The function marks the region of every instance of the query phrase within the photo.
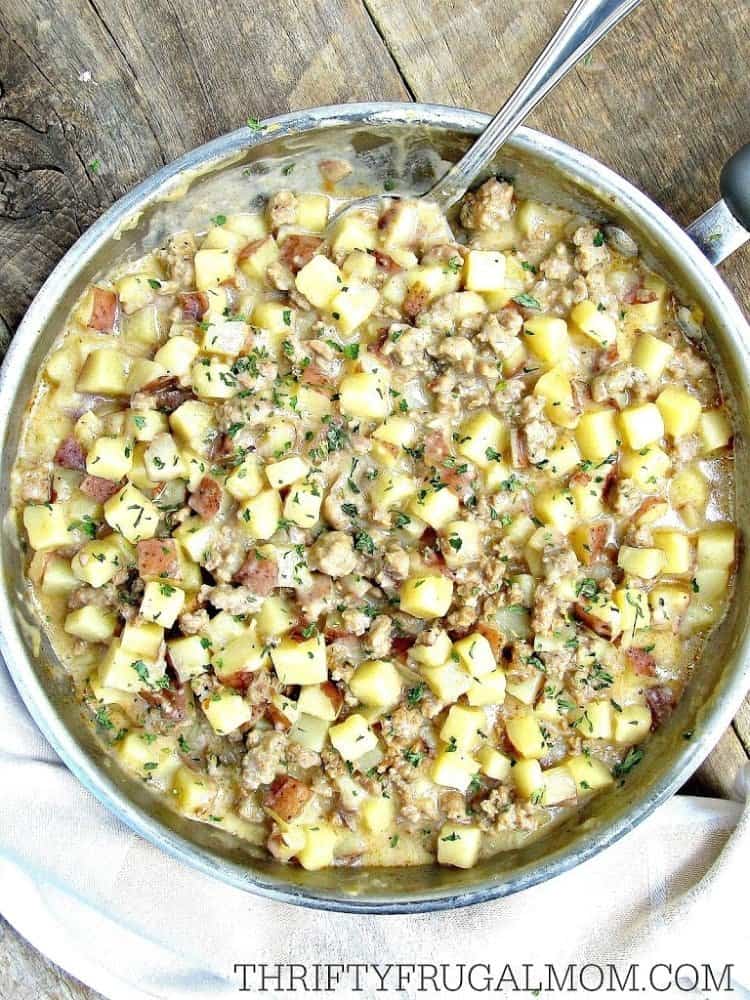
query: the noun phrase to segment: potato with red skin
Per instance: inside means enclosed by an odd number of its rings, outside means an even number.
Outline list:
[[[121,486],[121,482],[117,482],[97,476],[87,475],[80,483],[79,488],[82,493],[99,503],[104,503],[117,493]]]
[[[604,639],[611,640],[613,636],[613,628],[610,622],[598,617],[594,614],[582,603],[577,601],[573,606],[573,611],[574,617],[597,635]]]
[[[651,729],[654,731],[660,727],[671,714],[676,704],[676,695],[672,688],[665,686],[660,687],[653,687],[646,690],[645,694],[646,700],[651,711],[652,719]]]
[[[300,234],[291,234],[280,245],[280,261],[295,274],[303,268],[312,258],[322,245],[324,240],[320,237]]]
[[[93,291],[92,311],[87,325],[91,328],[103,332],[112,332],[116,321],[118,300],[115,292],[94,286]]]
[[[278,568],[276,563],[273,559],[260,557],[255,550],[251,550],[247,554],[242,564],[233,579],[237,583],[246,587],[256,595],[265,597],[269,595],[278,584]]]
[[[155,408],[161,412],[169,414],[178,408],[182,403],[195,398],[192,388],[181,386],[177,376],[165,375],[158,377],[140,388],[134,397],[152,397]]]
[[[313,363],[304,368],[301,378],[301,382],[308,385],[319,386],[325,386],[331,382],[331,378],[316,365]]]
[[[86,453],[76,438],[72,436],[68,436],[61,442],[56,451],[54,458],[55,464],[67,469],[78,471],[85,471],[86,467]]]
[[[208,297],[204,292],[198,291],[183,293],[178,296],[178,301],[182,311],[183,319],[188,321],[192,320],[196,321],[200,321],[207,310],[209,306]]]
[[[313,796],[312,790],[300,781],[288,775],[279,775],[270,786],[264,798],[264,807],[276,814],[283,822],[289,822],[299,816]]]
[[[635,674],[642,676],[654,676],[655,672],[656,662],[652,654],[643,648],[633,647],[629,647],[626,651],[626,657]]]
[[[190,496],[188,504],[199,516],[205,519],[211,519],[217,514],[221,506],[222,492],[221,487],[217,481],[209,476],[203,476],[196,489]]]
[[[145,540],[138,541],[136,546],[137,562],[139,576],[143,578],[156,577],[163,579],[179,579],[181,575],[176,541],[171,538],[153,538]]]

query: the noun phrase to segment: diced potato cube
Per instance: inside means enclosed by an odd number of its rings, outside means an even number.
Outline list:
[[[320,634],[306,640],[298,640],[291,637],[284,637],[276,647],[271,650],[271,658],[277,675],[282,684],[298,684],[305,685],[323,683],[328,677],[325,641]]]
[[[628,305],[626,313],[626,322],[629,328],[637,330],[657,329],[664,321],[666,313],[665,307],[668,289],[665,281],[654,273],[647,275],[643,282],[644,289],[655,294],[651,302],[638,302]]]
[[[181,376],[186,375],[199,351],[198,345],[187,337],[181,336],[176,336],[171,338],[154,354],[154,361],[161,366],[170,374]]]
[[[344,759],[348,761],[355,761],[376,748],[378,744],[377,738],[361,714],[354,713],[350,715],[342,722],[330,727],[329,732],[331,743]]]
[[[350,416],[371,419],[382,419],[386,417],[390,408],[388,388],[381,377],[372,373],[362,372],[345,376],[340,383],[339,393],[340,397],[339,402],[342,413]]]
[[[202,358],[191,367],[191,379],[194,391],[201,399],[216,400],[229,399],[235,395],[239,387],[236,377],[232,370],[230,365],[215,358]]]
[[[463,284],[465,289],[480,292],[489,292],[498,290],[503,287],[505,275],[505,257],[499,251],[489,250],[470,250],[466,256],[463,268]]]
[[[396,415],[390,417],[373,432],[373,438],[395,445],[399,448],[413,446],[416,439],[416,427],[413,421],[406,417]]]
[[[616,412],[610,408],[587,411],[581,417],[575,431],[577,442],[584,459],[595,462],[600,462],[617,452],[620,445],[617,427]]]
[[[125,430],[128,438],[143,442],[150,442],[158,434],[167,430],[168,426],[166,416],[158,411],[154,410],[129,410],[126,415]]]
[[[104,515],[108,524],[132,543],[155,536],[160,516],[158,509],[147,497],[132,485],[128,484],[104,504]]]
[[[162,433],[156,435],[145,450],[143,457],[144,466],[148,477],[152,482],[166,482],[185,477],[185,470],[181,456],[173,437],[167,433]]]
[[[325,194],[305,193],[297,196],[297,225],[312,232],[324,232],[328,220],[329,202],[328,198]]]
[[[578,522],[578,514],[575,503],[575,499],[570,491],[549,489],[539,492],[534,499],[534,510],[538,518],[545,524],[556,528],[564,534],[568,534]]]
[[[228,249],[201,249],[195,255],[194,261],[196,286],[197,290],[205,290],[218,286],[233,276],[237,261],[236,254]]]
[[[127,354],[114,349],[100,348],[92,351],[86,359],[77,380],[76,389],[80,392],[117,397],[129,395],[127,382],[130,359]]]
[[[506,781],[511,776],[512,762],[510,758],[506,755],[489,746],[483,746],[475,756],[480,766],[481,773],[497,781]]]
[[[648,376],[652,383],[657,381],[661,376],[675,351],[671,345],[649,333],[644,333],[639,336],[634,347],[631,358],[632,364],[644,371]]]
[[[302,867],[307,870],[314,871],[329,867],[334,863],[334,853],[338,837],[335,830],[328,826],[320,825],[313,828],[306,828],[304,847],[297,854],[297,859]]]
[[[462,423],[458,433],[457,450],[461,455],[481,468],[485,468],[498,459],[508,440],[508,430],[506,424],[488,410],[482,410],[470,417]]]
[[[505,699],[507,679],[505,673],[498,668],[488,673],[484,674],[480,677],[475,677],[467,693],[467,699],[470,706],[501,705]]]
[[[72,571],[77,578],[93,587],[101,587],[111,580],[126,564],[116,535],[112,535],[102,539],[95,539],[85,543],[73,557],[71,564]]]
[[[163,677],[162,668],[151,660],[147,660],[122,647],[116,638],[111,644],[99,668],[99,679],[102,687],[135,693],[156,687],[158,681]]]
[[[520,701],[530,706],[534,704],[538,696],[544,682],[544,675],[540,670],[532,673],[523,680],[514,680],[506,682],[506,689],[508,694]]]
[[[145,358],[136,358],[131,361],[126,387],[128,394],[132,395],[144,386],[158,378],[162,377],[166,374],[165,370],[155,362]]]
[[[421,673],[430,688],[439,699],[446,703],[455,702],[461,695],[466,693],[472,685],[472,679],[467,673],[463,671],[451,660],[441,665],[433,666],[425,666],[421,667]]]
[[[690,601],[690,596],[686,588],[670,584],[653,587],[649,593],[648,598],[652,616],[652,628],[665,627],[671,628],[675,627],[686,610]]]
[[[615,713],[614,742],[620,745],[631,745],[641,742],[649,733],[652,722],[651,710],[645,705],[632,705],[623,707],[621,712]]]
[[[438,834],[438,842],[437,859],[439,864],[466,869],[473,867],[478,859],[481,843],[481,831],[479,827],[453,823],[445,823]]]
[[[592,300],[587,299],[574,305],[570,313],[570,320],[579,331],[599,346],[605,349],[616,343],[617,337],[617,330],[615,322],[607,312],[600,310]]]
[[[263,281],[266,277],[268,268],[277,262],[279,258],[279,248],[273,236],[269,236],[252,240],[240,252],[238,256],[239,269],[248,277],[257,281]]]
[[[293,456],[275,463],[266,466],[265,472],[271,487],[278,490],[297,482],[305,477],[309,471],[309,463],[297,456]]]
[[[395,807],[392,799],[383,797],[368,798],[360,807],[360,814],[363,825],[370,833],[387,833],[392,829],[395,818]]]
[[[697,560],[700,568],[727,568],[734,564],[736,553],[736,532],[733,525],[726,523],[716,523],[699,532],[697,542]]]
[[[284,518],[302,528],[311,528],[318,522],[323,499],[322,487],[311,479],[293,486],[287,495],[283,510]]]
[[[541,800],[546,807],[570,802],[576,798],[576,783],[574,777],[564,764],[543,770],[543,789]]]
[[[688,465],[675,474],[669,485],[669,493],[672,504],[678,510],[690,506],[702,511],[706,505],[708,497],[708,485],[705,475],[697,465]]]
[[[539,801],[543,793],[544,787],[543,773],[538,760],[534,759],[525,759],[517,762],[512,771],[513,780],[519,794],[525,799]]]
[[[254,498],[263,488],[264,484],[262,468],[257,459],[252,456],[248,456],[239,464],[225,481],[225,486],[228,493],[237,500],[244,500]]]
[[[343,284],[343,279],[339,268],[325,256],[315,255],[298,273],[295,280],[297,290],[315,307],[319,309],[326,309]]]
[[[289,732],[289,740],[318,753],[324,748],[328,739],[329,721],[302,713],[298,718]]]
[[[448,749],[455,747],[462,751],[470,753],[479,746],[482,741],[486,739],[487,720],[484,712],[481,708],[453,705],[449,710],[448,714],[439,734],[441,740],[448,745]]]
[[[656,400],[656,405],[661,413],[666,433],[676,438],[692,433],[697,429],[701,413],[701,406],[700,401],[686,390],[676,386],[667,386],[659,395]]]
[[[638,548],[625,545],[620,548],[618,555],[618,564],[626,573],[645,579],[652,579],[663,571],[665,563],[665,554],[660,548]]]
[[[149,282],[149,276],[145,274],[129,274],[120,278],[114,283],[121,307],[125,313],[129,315],[141,309],[150,303],[154,297],[154,291]]]
[[[114,634],[118,621],[117,615],[94,605],[87,605],[70,612],[66,617],[64,623],[64,631],[85,641],[95,643],[108,641]]]
[[[146,733],[140,730],[131,730],[117,745],[117,754],[121,764],[147,780],[169,781],[172,775],[181,764],[173,742],[170,738]]]
[[[548,419],[559,427],[573,428],[577,425],[579,417],[575,407],[571,383],[566,373],[558,368],[551,368],[540,376],[534,388],[534,394],[545,399],[545,411]]]
[[[167,643],[171,661],[180,679],[183,683],[200,674],[206,672],[211,659],[210,642],[204,642],[200,636],[194,635],[170,640]]]
[[[411,658],[421,665],[436,666],[446,663],[452,652],[452,643],[447,632],[440,630],[435,634],[433,642],[429,645],[424,645],[419,642],[413,646],[410,651]]]
[[[699,594],[701,601],[718,601],[727,595],[729,584],[729,571],[724,568],[700,568],[695,571],[692,583],[694,591]]]
[[[536,357],[548,364],[553,365],[564,360],[567,356],[570,344],[566,320],[550,315],[540,315],[527,320],[524,324],[524,341]]]
[[[546,751],[545,740],[537,719],[531,711],[526,711],[506,720],[506,732],[515,749],[524,757],[537,759],[543,757]]]
[[[182,609],[185,599],[184,591],[167,583],[156,581],[151,581],[146,584],[140,610],[141,617],[148,621],[155,622],[165,628],[171,628]]]
[[[159,655],[164,632],[164,628],[154,623],[128,622],[123,629],[120,640],[122,648],[132,654],[141,656],[155,661]]]
[[[207,324],[202,340],[201,349],[206,354],[222,356],[228,358],[236,358],[241,352],[249,331],[248,325],[243,321],[221,317],[214,317]]]
[[[614,591],[613,601],[620,612],[620,627],[622,631],[621,648],[627,648],[637,640],[635,634],[637,630],[648,628],[650,624],[650,611],[648,601],[648,595],[643,591],[627,587]]]
[[[172,431],[183,445],[189,447],[199,455],[205,456],[209,452],[214,436],[214,408],[210,405],[197,400],[188,400],[177,408],[169,417],[169,423]]]
[[[665,560],[662,572],[671,575],[681,575],[688,572],[692,563],[692,551],[691,540],[687,534],[681,531],[664,529],[653,531],[653,544],[664,552]]]
[[[267,638],[279,636],[291,630],[296,622],[296,617],[292,607],[286,599],[278,595],[272,595],[266,598],[260,611],[256,617],[256,623],[260,634]]]
[[[195,563],[204,563],[214,538],[216,528],[211,522],[207,522],[197,516],[190,516],[173,532],[174,537],[178,540],[182,548]]]
[[[631,448],[637,451],[661,439],[664,435],[664,426],[660,412],[657,406],[651,402],[628,407],[620,412],[620,424],[626,444]]]
[[[475,678],[485,675],[496,669],[497,665],[492,649],[487,638],[479,632],[473,632],[454,643],[453,650],[462,666]]]
[[[132,467],[133,455],[133,444],[123,437],[108,437],[104,436],[95,441],[87,456],[86,465],[89,474],[114,481],[118,481],[126,476]]]
[[[243,236],[247,240],[254,240],[262,238],[267,232],[265,220],[261,214],[253,213],[237,213],[228,215],[224,224],[226,229]]]
[[[274,334],[282,334],[287,337],[295,326],[296,311],[284,303],[269,300],[258,303],[254,308],[252,315],[252,322],[255,327],[259,327]]]
[[[340,690],[329,680],[321,684],[307,685],[302,687],[297,703],[300,711],[308,715],[331,722],[335,721],[341,710],[343,703],[343,696]]]
[[[473,777],[479,770],[478,762],[456,748],[452,747],[443,750],[437,754],[430,769],[430,777],[435,784],[445,787],[452,788],[462,792],[466,791]]]
[[[79,581],[72,570],[70,561],[57,556],[50,556],[45,563],[41,587],[42,592],[50,596],[63,596],[68,594],[79,586]]]
[[[351,283],[342,287],[334,296],[327,307],[338,327],[344,334],[349,333],[361,326],[376,308],[379,297],[378,291],[371,285],[359,283]]]
[[[214,654],[212,661],[216,675],[223,681],[235,675],[256,671],[262,668],[267,661],[268,653],[257,635],[256,625],[254,621],[245,632],[227,643],[218,655]]]
[[[378,226],[383,246],[388,249],[398,247],[415,245],[417,237],[418,216],[416,203],[408,201],[394,201],[381,216]]]
[[[671,460],[668,454],[658,447],[650,446],[637,451],[623,451],[620,460],[620,472],[624,478],[630,478],[641,487],[652,490],[663,482],[671,467]]]
[[[451,568],[469,564],[478,560],[482,554],[482,535],[479,523],[475,521],[467,521],[453,520],[444,525],[443,533],[448,542],[448,546],[444,552],[446,564]]]
[[[45,504],[29,505],[24,508],[23,515],[23,521],[30,545],[36,551],[61,547],[70,544],[69,520],[67,504],[60,502]]]
[[[378,707],[389,707],[396,704],[399,700],[403,685],[402,677],[392,662],[384,660],[370,660],[364,662],[357,667],[349,682],[350,690],[363,705]]]
[[[370,492],[371,501],[376,508],[388,510],[401,506],[406,500],[414,495],[417,489],[416,482],[413,477],[399,473],[387,473],[379,475],[372,485]]]
[[[210,812],[217,793],[217,785],[210,777],[200,772],[197,772],[182,764],[177,770],[173,779],[171,793],[174,797],[178,807],[183,814],[196,817],[204,817]]]
[[[610,740],[612,736],[614,710],[609,700],[595,699],[588,703],[578,720],[577,728],[582,737],[586,739],[595,739]]]
[[[564,763],[574,780],[578,794],[594,791],[607,787],[613,783],[613,777],[609,769],[599,760],[589,755],[580,754],[566,759]]]
[[[233,732],[243,725],[251,721],[253,717],[253,709],[245,699],[236,691],[232,688],[220,685],[216,687],[210,696],[205,699],[201,704],[204,713],[214,731],[218,735],[226,735]]]
[[[701,413],[699,423],[699,431],[703,453],[707,454],[727,446],[733,437],[733,429],[727,413],[722,409],[711,409]]]
[[[279,521],[282,515],[281,502],[279,495],[276,491],[268,489],[261,492],[247,500],[241,505],[238,511],[238,517],[247,535],[254,540],[268,539],[277,531]]]
[[[371,215],[367,216],[353,212],[345,215],[336,227],[331,246],[332,253],[338,257],[355,249],[366,250],[375,248],[377,244],[377,233],[375,217]]]
[[[447,614],[451,604],[453,595],[453,581],[442,575],[421,574],[409,578],[402,584],[400,592],[400,608],[403,612],[422,619],[439,618]]]
[[[429,489],[421,491],[411,502],[409,510],[433,528],[439,530],[457,515],[459,508],[459,500],[456,494],[446,488],[439,489]]]

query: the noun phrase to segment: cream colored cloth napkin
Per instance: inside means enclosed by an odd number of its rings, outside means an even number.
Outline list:
[[[544,985],[548,963],[562,980],[568,963],[617,963],[621,977],[638,962],[638,993],[643,997],[685,996],[692,973],[682,973],[683,989],[662,990],[680,963],[712,964],[717,978],[730,963],[737,996],[750,996],[739,984],[750,986],[749,878],[750,812],[733,802],[676,796],[614,847],[560,877],[508,899],[469,908],[419,916],[357,916],[321,913],[264,900],[228,887],[186,867],[151,846],[110,815],[60,763],[23,708],[4,667],[0,668],[0,911],[17,930],[49,958],[111,1000],[241,997],[235,963],[378,963],[381,973],[389,963],[451,963],[448,981],[456,983],[457,965],[490,965],[496,978],[508,962],[521,984],[527,963]],[[426,997],[434,992],[417,993],[417,983],[379,994],[377,974],[369,974],[359,994],[343,979],[338,992],[318,995],[346,997]],[[449,996],[482,996],[467,986]],[[492,996],[532,996],[507,990]],[[282,998],[291,994],[271,991],[261,995]],[[483,968],[477,970],[474,986],[481,985]],[[659,964],[652,983],[648,970]]]

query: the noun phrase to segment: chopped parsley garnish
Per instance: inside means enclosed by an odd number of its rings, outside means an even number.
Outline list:
[[[538,310],[542,309],[540,302],[533,296],[527,293],[521,293],[513,298],[513,301],[524,308]]]

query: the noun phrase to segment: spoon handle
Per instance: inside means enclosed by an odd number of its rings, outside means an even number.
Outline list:
[[[423,197],[436,203],[445,212],[461,198],[481,173],[508,137],[540,101],[586,53],[624,17],[637,6],[640,0],[575,0],[558,29],[514,92],[468,151]]]

